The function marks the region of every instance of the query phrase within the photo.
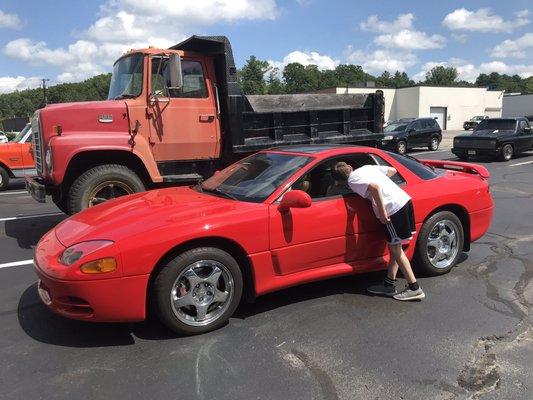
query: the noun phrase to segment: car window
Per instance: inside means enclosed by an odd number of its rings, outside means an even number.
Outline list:
[[[183,86],[179,89],[166,89],[171,86],[168,58],[156,57],[152,59],[152,93],[157,96],[166,96],[174,98],[203,98],[207,97],[207,91],[201,62],[196,61],[181,60],[183,80]]]
[[[377,165],[383,166],[392,167],[392,165],[379,156],[375,154],[370,155],[375,161]],[[404,185],[407,183],[406,182],[402,175],[398,172],[396,174],[391,177],[391,180],[398,185]]]
[[[519,131],[523,132],[528,126],[528,125],[525,120],[524,122],[523,120],[519,122]]]
[[[476,130],[514,130],[516,126],[516,120],[512,119],[485,119],[479,123]]]
[[[421,178],[425,180],[429,180],[437,177],[440,175],[436,171],[429,167],[410,157],[401,155],[395,153],[387,152],[390,156],[407,168],[416,175]]]
[[[410,129],[414,129],[419,130],[417,129],[422,129],[421,121],[420,120],[416,120],[418,121],[415,121],[411,124]]]

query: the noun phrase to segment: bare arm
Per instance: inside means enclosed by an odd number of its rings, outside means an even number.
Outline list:
[[[374,183],[370,183],[372,184],[369,184],[368,189],[370,193],[377,205],[378,211],[380,215],[379,216],[380,221],[384,224],[388,222],[389,220],[383,201],[380,189],[378,184]],[[396,171],[395,168],[394,171]]]
[[[386,173],[387,177],[391,177],[397,173],[397,170],[395,168],[391,167],[384,167],[387,168],[387,169]]]

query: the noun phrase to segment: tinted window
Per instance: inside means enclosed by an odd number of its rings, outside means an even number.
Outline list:
[[[279,186],[283,182],[305,165],[311,161],[310,157],[276,153],[265,152],[255,154],[231,165],[202,183],[198,190],[233,199],[252,202],[262,202],[276,190]]]
[[[519,124],[519,130],[523,132],[528,126],[529,126],[526,121],[520,121]]]
[[[402,185],[406,183],[405,179],[403,178],[399,172],[396,173],[396,174],[389,178],[398,185]],[[377,155],[374,154],[370,156],[375,160],[378,165],[383,166],[391,167],[393,166]]]
[[[434,171],[434,170],[427,166],[419,162],[414,159],[394,153],[387,152],[390,156],[407,168],[419,177],[425,180],[433,179],[439,175]]]
[[[196,61],[181,60],[183,79],[183,86],[179,89],[166,89],[171,86],[169,68],[168,58],[157,57],[152,59],[152,93],[157,96],[179,98],[204,98],[208,96],[201,63]]]
[[[386,127],[384,128],[384,132],[393,132],[402,131],[406,129],[407,124],[405,123],[391,123]]]
[[[410,129],[422,129],[422,125],[420,120],[416,120],[418,121],[413,122],[410,127]]]
[[[514,130],[516,126],[516,120],[510,119],[484,119],[477,126],[476,130]]]

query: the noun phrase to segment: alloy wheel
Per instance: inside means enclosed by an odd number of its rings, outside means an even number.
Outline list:
[[[453,262],[459,250],[458,241],[458,236],[459,228],[453,221],[447,220],[441,220],[436,223],[430,231],[427,242],[427,255],[430,262],[435,268],[444,269],[450,266]]]

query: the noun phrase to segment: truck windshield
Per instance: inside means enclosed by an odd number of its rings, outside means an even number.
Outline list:
[[[485,119],[478,124],[476,130],[515,130],[516,124],[516,120],[510,119]]]
[[[301,168],[313,159],[309,157],[277,153],[266,152],[264,153],[257,153],[238,162],[226,168],[205,181],[196,188],[201,191],[236,200],[252,202],[262,202],[267,198],[287,179]]]
[[[132,98],[137,97],[142,93],[143,73],[143,54],[134,54],[120,59],[114,64],[108,99],[111,100],[116,100],[124,98]]]
[[[27,124],[23,129],[23,130],[16,135],[15,138],[13,138],[12,142],[16,142],[17,143],[21,142],[24,137],[31,127],[31,124]]]

